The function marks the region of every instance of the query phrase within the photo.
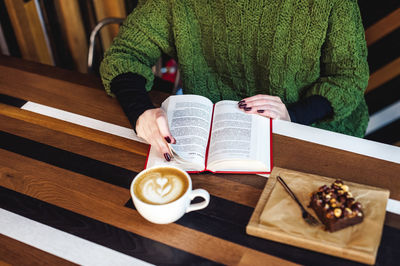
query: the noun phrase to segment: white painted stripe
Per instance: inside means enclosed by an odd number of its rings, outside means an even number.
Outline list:
[[[399,215],[400,215],[400,201],[391,199],[388,200],[386,211],[387,210],[389,212]]]
[[[0,233],[7,236],[56,256],[80,265],[152,265],[146,262],[100,245],[75,236],[16,214],[0,208]]]
[[[153,265],[146,262],[92,242],[86,240],[27,218],[21,216],[0,208],[0,233],[11,238],[51,254],[80,265]],[[387,207],[387,211],[400,215],[400,201],[389,200]]]
[[[273,120],[273,133],[282,135],[314,143],[363,155],[379,159],[397,163],[400,163],[400,147],[395,146],[346,135],[326,130],[321,129],[280,120]]]
[[[280,120],[273,120],[273,133],[282,135],[310,142],[343,150],[376,158],[396,163],[400,163],[400,147],[385,144],[341,134],[334,132]],[[111,134],[141,142],[146,143],[143,139],[139,138],[132,129],[123,127],[84,116],[54,108],[32,102],[28,102],[20,108],[30,111],[79,125],[94,129]]]
[[[400,100],[395,103],[386,107],[380,111],[370,116],[370,120],[366,131],[366,135],[367,135],[383,127],[400,118]]]
[[[54,118],[64,121],[79,125],[111,134],[115,135],[140,142],[146,143],[143,139],[139,138],[131,128],[128,128],[102,121],[84,116],[43,105],[32,102],[28,102],[20,108],[26,110],[33,112]]]
[[[385,144],[363,139],[316,128],[280,120],[273,120],[273,133],[282,135],[310,142],[339,149],[396,163],[400,163],[400,148],[395,146]],[[23,109],[72,123],[122,137],[146,143],[136,135],[133,130],[128,128],[123,127],[73,113],[31,102],[27,102],[22,108]],[[400,214],[399,208],[400,202],[395,200],[390,200],[390,205],[388,202],[388,211]]]

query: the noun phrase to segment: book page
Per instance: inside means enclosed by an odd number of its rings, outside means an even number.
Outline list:
[[[175,157],[167,164],[174,164],[182,167],[189,171],[194,170],[203,170],[205,166],[205,157],[209,134],[213,105],[211,101],[204,97],[196,95],[173,95],[163,102],[162,107],[166,112],[168,120],[170,131],[172,135],[176,140],[176,144],[170,145]],[[157,155],[151,148],[148,165],[166,163],[162,155]],[[158,161],[154,161],[154,156],[158,157]]]
[[[238,108],[236,101],[222,101],[215,104],[214,114],[210,144],[208,162],[209,169],[213,171],[218,170],[225,171],[236,170],[251,171],[255,169],[266,171],[270,163],[270,138],[269,119],[258,115],[251,114],[247,114]],[[227,169],[215,169],[215,167],[219,167],[218,164],[222,166],[226,165]],[[230,167],[225,163],[229,161],[233,161]]]

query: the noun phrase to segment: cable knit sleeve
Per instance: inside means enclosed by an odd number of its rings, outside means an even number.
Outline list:
[[[171,16],[169,5],[169,1],[163,0],[147,0],[145,3],[136,8],[127,18],[121,27],[118,35],[114,40],[111,46],[106,52],[100,67],[100,72],[103,84],[108,94],[113,95],[110,89],[111,81],[117,76],[121,74],[130,72],[142,76],[146,79],[146,90],[149,91],[153,84],[154,76],[151,68],[160,57],[162,52],[172,56],[174,55],[173,42],[173,36],[170,24]]]
[[[320,95],[329,100],[334,111],[333,122],[337,122],[349,116],[353,113],[363,100],[364,92],[368,82],[369,74],[367,59],[367,50],[363,27],[358,6],[356,0],[339,0],[333,7],[329,19],[329,23],[325,42],[322,49],[321,58],[321,76],[308,92],[306,96],[315,95]]]

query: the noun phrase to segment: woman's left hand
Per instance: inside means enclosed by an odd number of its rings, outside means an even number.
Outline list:
[[[268,95],[259,94],[251,97],[245,98],[237,103],[239,108],[243,110],[247,113],[259,114],[259,115],[271,118],[276,119],[291,121],[288,111],[285,105],[281,100],[280,97]]]

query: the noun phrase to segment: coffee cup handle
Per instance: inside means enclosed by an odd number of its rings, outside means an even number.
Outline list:
[[[193,211],[199,210],[204,208],[208,206],[210,200],[210,196],[208,192],[206,190],[202,189],[196,189],[192,191],[191,190],[190,199],[191,200],[192,200],[197,197],[201,197],[205,200],[199,203],[190,204],[187,209],[186,212],[187,213]]]

